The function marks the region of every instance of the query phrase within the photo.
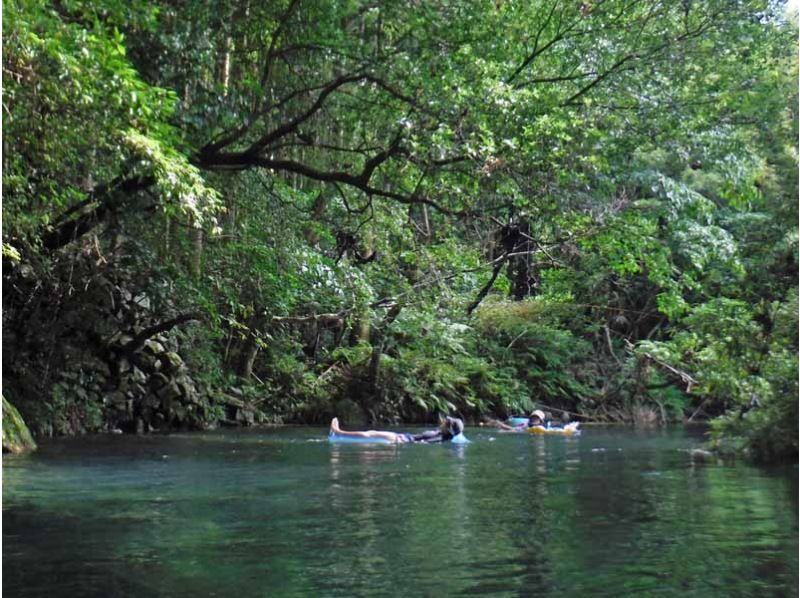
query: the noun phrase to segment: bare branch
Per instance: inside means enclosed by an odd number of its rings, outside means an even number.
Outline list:
[[[170,330],[179,325],[187,322],[200,320],[203,315],[199,312],[191,312],[182,314],[170,319],[156,324],[144,329],[140,332],[130,341],[121,348],[126,355],[131,355],[142,347],[148,339],[157,334]]]
[[[282,34],[285,27],[292,15],[299,1],[300,0],[292,0],[283,15],[279,18],[277,26],[271,37],[270,44],[265,59],[265,64],[260,83],[262,89],[264,89],[271,76],[272,67],[276,45]]]
[[[551,20],[556,9],[560,3],[559,0],[555,0],[552,5],[548,14],[541,26],[538,30],[535,37],[533,50],[530,55],[523,60],[523,61],[507,79],[506,83],[512,83],[516,77],[532,63],[536,57],[562,38],[558,33],[543,47],[539,49],[539,42],[541,35]]]
[[[67,215],[74,213],[76,209],[72,208],[57,220],[64,222],[55,229],[43,235],[42,240],[42,248],[52,252],[75,240],[88,232],[104,220],[109,213],[118,208],[135,193],[146,189],[155,183],[155,178],[150,176],[125,178],[120,176],[108,184],[99,186],[84,200],[78,204],[77,209],[82,209],[94,203],[98,204],[94,208],[71,220],[64,221]]]

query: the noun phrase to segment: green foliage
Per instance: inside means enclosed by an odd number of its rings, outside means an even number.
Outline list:
[[[269,419],[323,419],[344,402],[373,419],[424,418],[435,411],[478,415],[526,410],[535,401],[612,419],[628,419],[633,406],[650,402],[675,421],[701,404],[727,417],[715,426],[719,436],[738,435],[759,455],[784,454],[766,431],[796,419],[797,387],[785,381],[798,348],[786,332],[797,309],[797,30],[778,4],[757,1],[524,3],[293,2],[155,2],[10,0],[3,5],[4,129],[3,257],[21,279],[42,239],[75,223],[79,250],[147,288],[157,316],[166,310],[201,310],[205,325],[177,335],[193,349],[185,361],[211,397],[234,385]],[[56,389],[41,420],[64,432],[55,415],[72,408]],[[40,252],[37,276],[68,257]],[[143,181],[130,195],[102,194],[122,181]],[[52,286],[65,294],[90,281],[68,279]],[[13,305],[13,317],[25,322],[28,296]],[[678,370],[699,381],[687,394]],[[478,296],[483,303],[469,320],[464,313]],[[221,418],[223,408],[210,401],[205,412]],[[663,362],[645,364],[644,352]]]
[[[798,415],[798,363],[796,351],[785,350],[779,351],[773,350],[760,369],[760,383],[757,389],[759,395],[751,394],[752,410],[733,410],[713,422],[713,443],[719,447],[724,447],[732,442],[758,460],[766,462],[797,460],[798,451],[797,424]]]
[[[692,392],[702,398],[706,407],[727,413],[714,422],[714,440],[719,445],[724,445],[729,437],[737,439],[738,446],[748,449],[756,458],[767,460],[794,458],[797,453],[797,436],[794,432],[797,419],[797,288],[790,291],[786,301],[762,307],[755,314],[745,302],[721,299],[697,306],[682,321],[683,328],[668,342],[642,342],[637,349],[693,373],[700,383]],[[765,330],[764,321],[770,323]]]
[[[145,83],[126,55],[125,38],[115,26],[84,13],[82,4],[73,3],[62,12],[45,2],[23,0],[3,3],[4,93],[4,139],[8,145],[4,154],[4,234],[30,233],[51,222],[62,212],[84,198],[85,191],[120,174],[131,156],[125,147],[125,138],[135,133],[141,141],[146,135],[162,143],[172,142],[177,135],[166,123],[175,106],[175,93]]]
[[[52,386],[50,401],[36,405],[31,409],[34,422],[30,425],[37,435],[46,436],[82,435],[88,433],[96,433],[102,431],[105,423],[101,404],[90,400],[86,392],[82,390],[75,394],[71,385],[61,381]]]
[[[592,393],[581,373],[581,363],[590,355],[591,348],[589,344],[574,335],[561,324],[560,320],[567,320],[574,310],[569,303],[544,299],[534,299],[516,303],[504,302],[485,306],[478,313],[478,322],[486,343],[483,349],[495,364],[501,364],[514,371],[515,378],[523,385],[528,401],[539,401],[553,405],[566,403],[573,407]],[[519,401],[512,407],[518,410],[523,407]]]
[[[472,330],[465,325],[438,319],[431,312],[406,310],[402,312],[392,327],[388,345],[389,355],[382,356],[381,365],[384,380],[387,403],[394,406],[398,413],[412,417],[431,412],[448,413],[454,411],[469,413],[482,410],[486,406],[482,401],[489,397],[480,398],[476,396],[472,382],[479,374],[482,363],[470,354],[474,341]]]
[[[198,227],[211,221],[214,226],[209,226],[212,234],[221,232],[214,216],[221,208],[218,192],[206,184],[198,170],[189,163],[185,156],[174,149],[152,137],[148,137],[134,130],[128,130],[123,134],[122,141],[131,150],[132,159],[136,160],[136,170],[142,175],[151,175],[156,179],[155,189],[162,196],[167,214],[174,215],[181,213],[189,218]]]
[[[723,445],[732,438],[759,460],[766,461],[789,460],[796,459],[798,452],[797,424],[798,416],[798,382],[799,378],[797,353],[798,307],[798,294],[796,287],[789,291],[785,301],[765,306],[766,316],[771,325],[771,334],[765,335],[767,346],[756,366],[752,363],[748,365],[752,377],[756,377],[757,384],[751,384],[752,390],[750,396],[738,396],[738,410],[732,410],[723,417],[714,422],[713,437],[716,445]]]
[[[3,241],[2,248],[2,254],[3,258],[9,259],[13,263],[19,263],[21,260],[21,256],[17,249],[10,244]]]

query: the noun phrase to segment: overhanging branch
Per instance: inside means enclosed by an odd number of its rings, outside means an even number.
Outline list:
[[[191,312],[182,314],[170,319],[153,325],[141,331],[130,341],[121,348],[125,354],[130,356],[138,350],[142,348],[147,340],[157,334],[168,331],[177,326],[186,322],[200,320],[203,315],[199,312]]]
[[[71,220],[66,220],[55,229],[43,235],[42,240],[42,247],[49,252],[56,251],[90,231],[107,217],[110,212],[119,208],[135,193],[146,189],[155,183],[155,178],[151,176],[143,176],[127,178],[119,177],[107,184],[98,186],[86,199],[78,205],[80,209],[96,204],[92,209]],[[64,215],[74,213],[76,209],[70,209]]]

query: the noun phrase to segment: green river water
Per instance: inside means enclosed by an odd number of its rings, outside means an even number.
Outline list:
[[[686,451],[702,443],[702,431],[682,428],[641,431],[616,427],[588,427],[579,438],[536,437],[468,427],[469,445],[330,445],[321,428],[290,428],[142,437],[107,436],[49,442],[32,456],[3,458],[3,596],[136,596],[347,596],[796,596],[798,592],[798,468],[762,469],[739,463],[693,463]]]

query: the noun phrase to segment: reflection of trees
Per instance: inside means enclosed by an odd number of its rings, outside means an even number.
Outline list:
[[[525,594],[525,588],[546,588],[551,565],[547,549],[546,539],[550,525],[545,507],[547,489],[546,480],[541,471],[542,463],[537,453],[540,449],[537,439],[524,438],[519,440],[534,440],[534,444],[528,446],[527,460],[517,465],[518,470],[508,472],[508,483],[499,485],[496,477],[486,477],[483,481],[474,484],[476,494],[485,497],[475,505],[474,514],[478,523],[472,530],[481,539],[476,543],[482,549],[474,554],[473,563],[475,571],[480,573],[472,590],[476,592],[487,592],[512,588]]]
[[[797,588],[797,541],[780,528],[787,522],[797,520],[797,497],[789,492],[774,492],[785,484],[776,480],[767,485],[753,484],[755,469],[743,467],[696,467],[690,463],[685,451],[648,449],[636,453],[611,451],[591,454],[592,464],[572,480],[575,490],[575,510],[571,518],[573,570],[590,572],[603,585],[583,585],[609,595],[619,595],[619,587],[633,594],[661,591],[666,586],[693,596],[728,595],[722,588],[735,588],[744,595],[781,595],[789,588]],[[786,580],[783,585],[775,585],[776,578]]]
[[[467,476],[468,517],[465,568],[472,574],[468,593],[518,592],[522,595],[545,593],[551,585],[558,542],[558,512],[549,509],[554,459],[563,465],[570,460],[563,457],[568,451],[572,460],[577,460],[577,452],[561,438],[531,438],[526,435],[518,437],[504,436],[502,442],[482,446],[480,451],[497,451],[496,460],[479,458],[468,463]]]
[[[330,448],[330,473],[332,482],[330,493],[330,524],[333,529],[328,530],[329,544],[326,549],[330,551],[322,560],[328,564],[331,580],[320,580],[322,586],[330,589],[338,587],[338,583],[345,583],[348,590],[368,589],[368,580],[382,578],[388,568],[385,550],[386,543],[393,540],[383,520],[383,515],[394,494],[393,483],[386,484],[393,476],[385,474],[386,466],[396,462],[398,457],[398,447],[377,445],[351,446],[344,447],[333,444]]]
[[[610,439],[595,431],[579,439],[506,435],[491,443],[477,433],[471,446],[345,446],[303,442],[259,443],[212,441],[186,442],[183,453],[170,449],[170,459],[137,452],[135,459],[79,459],[4,470],[4,567],[6,590],[23,587],[31,593],[52,582],[53,574],[63,578],[63,587],[110,588],[106,595],[273,595],[579,595],[652,595],[659,592],[694,597],[738,595],[791,595],[797,591],[797,472],[768,472],[744,466],[697,466],[667,437],[649,442],[626,433]]]
[[[796,470],[792,476],[783,471],[775,475],[746,466],[710,467],[693,467],[691,475],[681,477],[669,487],[670,491],[666,498],[677,512],[665,513],[662,522],[672,515],[681,527],[678,537],[660,557],[678,565],[677,582],[700,591],[723,587],[736,587],[745,595],[797,595],[798,584],[797,535],[797,489]],[[648,532],[652,534],[663,532],[667,525],[663,523]],[[794,534],[787,534],[786,525],[790,521],[795,522]]]
[[[431,595],[458,595],[465,586],[464,566],[473,556],[478,563],[486,558],[482,551],[488,546],[476,544],[470,520],[475,511],[471,493],[470,447],[444,446],[406,446],[398,448],[377,447],[371,455],[361,447],[331,447],[331,463],[336,497],[332,502],[342,535],[336,571],[347,576],[349,592],[379,592]],[[371,560],[371,569],[362,568],[363,560]],[[387,584],[376,588],[376,580]]]

